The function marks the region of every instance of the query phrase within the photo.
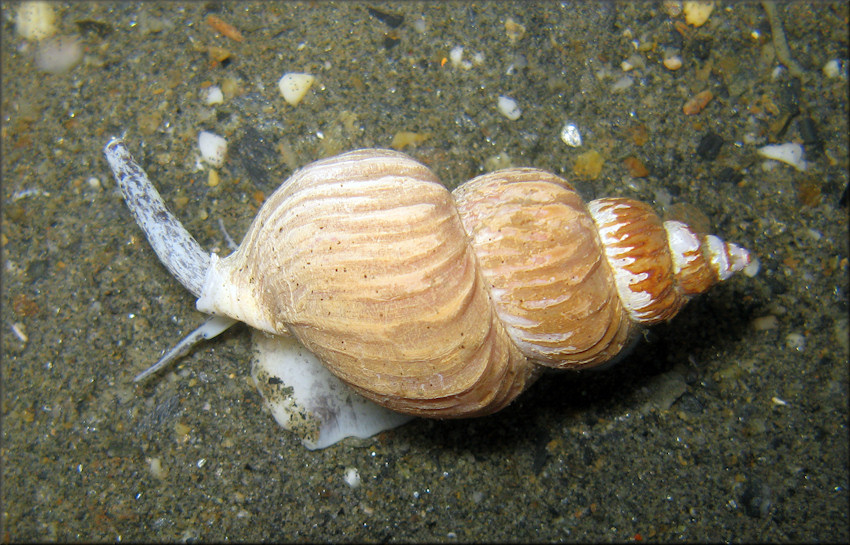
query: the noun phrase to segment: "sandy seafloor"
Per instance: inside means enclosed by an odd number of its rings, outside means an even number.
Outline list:
[[[71,3],[54,5],[60,34],[80,36],[86,53],[81,64],[62,74],[41,73],[35,66],[36,45],[15,35],[15,3],[2,4],[2,529],[0,540],[329,541],[847,541],[848,537],[848,205],[839,203],[848,183],[847,3],[778,5],[792,55],[806,72],[798,88],[776,59],[762,5],[719,2],[705,26],[693,29],[655,3],[624,4],[394,3]],[[368,440],[349,440],[323,451],[309,451],[275,424],[250,380],[250,333],[244,325],[196,350],[175,368],[136,388],[130,379],[203,319],[192,298],[160,265],[120,198],[101,152],[108,138],[126,131],[127,143],[176,212],[205,248],[228,251],[217,219],[239,240],[263,199],[298,166],[351,148],[388,145],[399,130],[431,135],[408,153],[432,167],[451,188],[481,172],[500,155],[504,164],[541,167],[568,177],[587,198],[629,195],[663,210],[684,202],[701,208],[715,233],[753,249],[763,266],[756,278],[737,276],[690,303],[673,322],[653,328],[626,362],[608,371],[546,375],[504,412],[479,420],[417,421]],[[231,150],[214,188],[196,167],[197,133],[205,128],[227,137]],[[806,172],[756,156],[762,144],[806,141]],[[283,102],[276,81],[288,71],[310,71],[319,80],[296,108]],[[574,175],[576,158],[591,149],[605,159],[598,179]],[[221,36],[205,22],[210,13],[237,27],[245,38],[240,42]],[[697,115],[683,115],[684,102],[706,88],[715,98]],[[567,120],[578,124],[583,147],[567,147],[558,135]],[[508,121],[495,107],[501,94],[515,98],[523,113]],[[223,84],[229,91],[222,105],[205,106],[203,88]],[[684,66],[674,73],[660,63],[665,47],[679,48]],[[714,159],[696,149],[710,131],[725,142]],[[405,16],[395,30],[369,13],[366,6]],[[508,17],[525,26],[525,35],[512,42],[504,25]],[[623,161],[638,157],[650,175],[634,178]],[[348,467],[358,469],[363,484],[353,489],[342,479]],[[469,68],[441,61],[458,45]],[[211,46],[229,49],[229,61],[211,62]],[[835,58],[841,75],[828,79],[820,69]],[[626,73],[620,63],[637,53],[637,68]],[[817,139],[800,123],[812,119]]]

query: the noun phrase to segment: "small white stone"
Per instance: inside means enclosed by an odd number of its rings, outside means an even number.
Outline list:
[[[708,19],[713,10],[715,5],[713,1],[685,1],[683,4],[683,10],[685,18],[687,24],[697,27],[703,26]]]
[[[829,61],[823,66],[822,70],[825,76],[830,79],[838,77],[840,74],[841,65],[838,59],[834,59]]]
[[[645,62],[643,58],[640,54],[635,53],[621,63],[621,69],[625,72],[631,71],[636,68],[642,68],[645,66]]]
[[[358,470],[355,468],[346,468],[344,476],[344,480],[350,487],[354,489],[358,488],[361,484],[361,479]]]
[[[804,149],[799,143],[788,143],[773,145],[768,145],[758,149],[758,154],[763,157],[789,164],[799,171],[806,171],[807,165],[804,156]]]
[[[279,82],[279,88],[284,100],[292,106],[296,106],[300,103],[315,80],[315,76],[304,73],[288,73],[283,75]]]
[[[777,316],[770,314],[772,315],[768,315],[759,317],[753,319],[751,323],[752,327],[757,331],[764,331],[774,329],[778,326],[779,322]]]
[[[798,352],[802,352],[805,347],[806,341],[805,337],[801,333],[793,332],[786,335],[785,340],[786,346]]]
[[[152,457],[147,459],[149,466],[150,471],[153,476],[158,479],[162,479],[166,474],[166,473],[161,463],[161,459],[158,457]]]
[[[509,120],[515,120],[519,118],[522,112],[515,100],[504,95],[500,95],[498,98],[498,107],[500,112]]]
[[[578,127],[573,123],[567,122],[562,129],[560,136],[564,143],[571,147],[580,147],[582,144],[582,139]]]
[[[674,71],[680,69],[682,66],[682,60],[680,56],[675,54],[671,54],[670,56],[666,56],[663,60],[663,65],[669,70]]]
[[[627,75],[624,75],[612,84],[611,88],[611,92],[617,92],[622,91],[626,89],[631,86],[634,82],[633,78]]]
[[[216,86],[211,86],[205,90],[204,95],[204,99],[207,105],[212,105],[219,104],[223,103],[224,96],[222,91],[220,87]]]
[[[457,67],[461,66],[463,55],[464,48],[461,46],[455,46],[450,50],[449,55],[450,62],[452,63],[452,66]]]
[[[227,151],[227,143],[224,138],[211,132],[205,131],[199,132],[199,147],[202,159],[210,165],[218,168],[223,165]]]
[[[757,257],[751,256],[751,260],[742,270],[744,275],[751,278],[756,276],[760,269],[760,262]]]

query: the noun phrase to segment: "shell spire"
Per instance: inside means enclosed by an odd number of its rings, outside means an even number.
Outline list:
[[[672,318],[688,300],[690,296],[702,293],[718,282],[726,279],[736,272],[742,271],[751,276],[757,272],[758,262],[747,250],[735,244],[726,242],[713,235],[699,235],[688,225],[679,221],[662,221],[649,206],[641,202],[625,198],[603,198],[588,203],[588,209],[596,224],[605,255],[613,273],[619,295],[632,320],[638,323],[649,325]]]

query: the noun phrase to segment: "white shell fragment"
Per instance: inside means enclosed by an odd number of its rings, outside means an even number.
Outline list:
[[[207,131],[201,131],[199,134],[199,147],[202,159],[211,166],[216,167],[221,167],[224,163],[227,150],[227,143],[224,138],[214,133]]]
[[[285,73],[279,81],[279,89],[285,101],[292,106],[297,106],[305,96],[307,92],[315,81],[315,76],[304,73]]]
[[[578,127],[574,123],[568,122],[562,128],[560,136],[563,142],[570,147],[580,147],[582,144],[582,139]]]
[[[298,436],[305,447],[312,450],[326,448],[349,436],[365,438],[401,425],[411,420],[412,416],[394,412],[379,406],[362,397],[328,371],[314,355],[292,338],[271,336],[255,330],[252,335],[255,353],[252,369],[252,377],[264,400],[266,406],[280,425]]]
[[[504,95],[500,95],[498,98],[498,107],[500,112],[509,120],[515,120],[519,118],[522,112],[515,100]]]
[[[768,145],[758,149],[758,153],[760,156],[782,162],[790,165],[801,172],[807,170],[807,164],[804,157],[804,148],[800,144],[788,142],[788,143],[773,145]]]

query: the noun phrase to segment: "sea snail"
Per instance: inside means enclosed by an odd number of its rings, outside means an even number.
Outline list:
[[[330,443],[324,425],[339,427],[341,435],[369,435],[406,421],[405,415],[442,418],[488,415],[508,405],[547,368],[578,369],[609,363],[633,342],[642,327],[672,318],[690,297],[739,271],[755,275],[759,262],[740,246],[697,233],[681,221],[662,221],[646,204],[626,198],[603,198],[585,204],[566,179],[536,168],[511,168],[481,175],[449,192],[428,168],[403,153],[380,149],[361,149],[316,161],[297,171],[266,200],[237,250],[225,258],[206,253],[170,212],[121,139],[111,139],[104,151],[126,202],[160,259],[178,280],[197,297],[197,309],[215,316],[165,355],[158,366],[184,354],[190,346],[240,321],[257,330],[253,378],[279,422],[290,429],[303,424],[302,440],[311,449]],[[335,394],[312,392],[313,401],[280,397],[299,379],[300,370],[281,371],[268,361],[268,353],[286,349],[310,360],[292,336],[333,374],[368,400],[393,412],[370,405],[330,378]],[[348,428],[368,413],[390,418],[362,432]],[[339,413],[352,407],[356,413],[346,418]],[[342,401],[327,400],[338,393]]]

